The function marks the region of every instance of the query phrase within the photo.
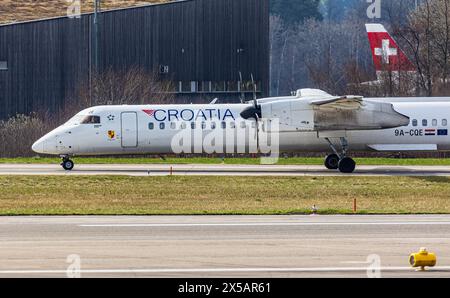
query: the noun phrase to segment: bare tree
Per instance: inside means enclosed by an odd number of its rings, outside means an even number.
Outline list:
[[[450,68],[450,0],[423,0],[420,6],[409,14],[407,25],[400,26],[394,23],[396,32],[404,41],[407,46],[407,50],[417,67],[417,83],[419,91],[422,89],[427,96],[440,95],[446,95],[450,94],[450,87],[448,79]]]
[[[73,94],[69,96],[59,113],[60,118],[66,119],[82,109],[92,106],[101,105],[141,104],[167,104],[174,103],[175,97],[173,81],[162,80],[156,71],[148,72],[142,68],[135,66],[126,70],[116,71],[112,69],[93,75],[91,84],[88,80],[81,82]]]
[[[53,125],[48,123],[41,118],[34,114],[29,116],[22,115],[18,115],[5,121],[0,121],[0,157],[17,157],[32,156],[33,154],[31,147],[34,141],[35,141],[49,131]]]
[[[286,55],[288,48],[290,44],[291,28],[285,24],[284,24],[282,19],[278,16],[271,16],[270,23],[270,61],[271,89],[272,93],[271,95],[275,96],[279,96],[281,91],[282,86],[279,86],[283,83],[281,81],[285,74],[285,69]]]
[[[142,104],[171,103],[174,99],[173,91],[174,91],[173,82],[162,80],[156,71],[151,72],[147,72],[142,68],[135,66],[126,70],[116,71],[112,69],[94,75],[92,79],[92,105],[123,104]]]
[[[351,17],[337,23],[330,21],[320,22],[311,20],[305,23],[303,27],[299,28],[298,33],[301,46],[300,51],[307,69],[307,74],[310,80],[309,84],[313,87],[321,88],[331,93],[342,93],[346,91],[350,85],[357,84],[366,79],[368,61],[370,61],[370,49],[368,45],[366,47],[367,39],[363,21]],[[358,76],[364,74],[364,76]]]
[[[450,89],[450,0],[423,0],[418,2],[417,10],[415,0],[383,1],[383,20],[391,23],[391,31],[398,42],[416,66],[417,73],[386,70],[377,81],[365,29],[367,4],[356,5],[340,18],[331,19],[327,17],[324,21],[308,20],[297,26],[286,27],[279,19],[271,18],[271,95],[286,95],[299,88],[320,88],[332,93],[339,94],[351,92],[366,96],[381,96],[450,95]]]
[[[28,156],[33,156],[34,154],[31,150],[31,145],[41,136],[70,118],[81,110],[94,105],[127,104],[150,104],[173,103],[174,99],[173,85],[172,82],[161,80],[156,72],[148,73],[140,67],[134,67],[127,70],[117,72],[111,69],[103,73],[94,76],[92,82],[93,89],[91,93],[89,89],[89,81],[81,82],[74,93],[67,100],[63,107],[57,112],[52,112],[44,110],[35,113],[31,115],[18,115],[5,121],[0,121],[0,156],[5,157]]]

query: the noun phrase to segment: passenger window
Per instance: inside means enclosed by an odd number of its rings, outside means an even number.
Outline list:
[[[83,124],[100,124],[100,116],[85,116],[80,123]]]
[[[174,130],[176,129],[176,123],[175,122],[171,122],[170,124],[170,128]]]
[[[207,123],[203,122],[201,123],[201,127],[203,130],[206,129],[206,124]]]
[[[246,128],[246,124],[243,120],[240,124],[240,127],[244,129]]]
[[[154,122],[153,124],[152,122],[148,124],[148,126],[149,130],[153,130],[154,128]]]
[[[191,129],[195,129],[196,127],[196,123],[195,122],[191,122]]]
[[[425,119],[423,119],[422,122],[422,126],[426,127],[428,125],[428,121]]]
[[[166,123],[162,122],[159,124],[159,128],[162,130],[166,129],[165,128],[165,124]]]
[[[222,121],[224,122],[221,122],[221,127],[222,129],[226,129],[226,125],[227,127],[226,122]]]
[[[230,122],[230,127],[233,129],[235,129],[236,125],[235,126],[235,122]]]
[[[437,126],[438,124],[438,123],[437,119],[433,119],[432,122],[432,126]]]
[[[413,119],[412,122],[412,126],[416,127],[417,125],[418,127],[418,120],[417,119]]]
[[[181,129],[186,129],[187,126],[185,122],[182,122],[181,127]]]
[[[216,124],[217,123],[213,122],[211,124],[211,129],[214,129],[212,130],[216,129]]]
[[[442,126],[447,126],[447,119],[443,119],[442,122]]]

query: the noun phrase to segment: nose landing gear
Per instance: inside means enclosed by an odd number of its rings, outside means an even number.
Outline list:
[[[351,157],[347,157],[348,143],[345,138],[340,138],[342,148],[342,152],[340,155],[339,153],[329,138],[324,138],[329,144],[331,148],[334,153],[327,156],[325,160],[325,165],[329,170],[339,169],[340,172],[345,173],[353,173],[356,167],[355,161]]]
[[[65,169],[63,170],[70,171],[72,170],[74,166],[74,162],[68,158],[70,157],[68,156],[64,156],[63,155],[62,160],[61,166]]]

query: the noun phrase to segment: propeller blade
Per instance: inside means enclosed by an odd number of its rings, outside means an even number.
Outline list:
[[[251,78],[253,87],[253,99],[255,108],[257,108],[258,107],[257,102],[257,97],[256,93],[257,89],[255,83],[253,74],[251,74]]]
[[[242,83],[243,83],[242,73],[239,70],[239,75],[240,79],[239,83],[240,85],[241,95],[240,100],[243,105],[245,102],[245,95],[244,95]]]
[[[256,136],[257,148],[258,153],[260,153],[260,148],[259,131],[259,118],[258,114],[255,114],[256,128],[255,132]]]

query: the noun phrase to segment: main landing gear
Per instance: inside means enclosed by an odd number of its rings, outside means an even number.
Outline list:
[[[64,169],[64,170],[68,171],[72,170],[74,166],[74,162],[68,158],[70,157],[68,156],[64,156],[62,157],[62,161],[61,165]]]
[[[345,173],[353,173],[356,167],[355,161],[351,157],[347,157],[348,143],[345,138],[340,138],[340,141],[342,149],[342,153],[340,155],[339,153],[334,145],[329,138],[324,138],[329,144],[331,148],[334,153],[327,156],[325,160],[325,167],[331,170],[339,169],[340,172]]]
[[[326,168],[331,170],[335,170],[339,168],[339,163],[340,159],[338,155],[336,154],[331,154],[327,156],[326,156],[325,160],[325,164]]]

